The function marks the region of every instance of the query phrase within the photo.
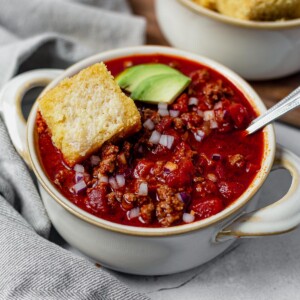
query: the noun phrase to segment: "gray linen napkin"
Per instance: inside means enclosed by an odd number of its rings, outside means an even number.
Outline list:
[[[36,188],[25,164],[17,154],[10,141],[5,126],[0,117],[0,299],[149,299],[144,296],[129,289],[104,270],[62,248],[48,240],[51,225]],[[51,0],[0,0],[0,87],[18,72],[33,68],[44,67],[54,67],[63,68],[86,56],[103,50],[125,46],[143,44],[145,23],[141,18],[132,17],[126,1],[122,0],[87,0],[83,1]]]

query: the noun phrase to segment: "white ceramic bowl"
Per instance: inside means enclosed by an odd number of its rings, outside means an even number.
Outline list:
[[[207,56],[229,67],[245,78],[251,80],[260,80],[278,78],[300,71],[300,19],[277,22],[257,22],[240,20],[228,17],[207,9],[198,5],[191,0],[156,0],[156,13],[159,24],[165,36],[172,46],[199,54]]]
[[[57,85],[65,77],[74,75],[82,69],[97,62],[137,54],[160,53],[174,55],[196,61],[222,74],[235,84],[244,94],[259,114],[265,111],[265,107],[257,95],[245,81],[225,67],[209,59],[183,51],[165,47],[142,46],[133,48],[119,49],[98,54],[77,63],[65,71],[59,70],[38,70],[25,73],[11,80],[3,89],[0,95],[1,111],[13,142],[18,151],[32,168],[38,179],[41,196],[50,218],[53,224],[62,237],[70,244],[108,268],[134,274],[153,275],[163,275],[182,271],[195,267],[208,261],[220,254],[232,244],[238,237],[257,236],[277,234],[293,229],[300,223],[300,189],[299,185],[300,161],[295,155],[280,147],[274,165],[274,159],[276,147],[273,128],[270,124],[264,130],[265,147],[261,169],[248,189],[232,204],[221,212],[207,219],[184,225],[167,228],[141,228],[122,225],[110,222],[93,216],[74,205],[60,193],[46,175],[39,159],[36,143],[35,123],[38,104],[34,104],[27,122],[27,135],[25,122],[20,112],[20,104],[23,94],[32,86],[49,84],[43,93]],[[274,204],[252,213],[246,213],[254,210],[257,205],[259,190],[270,171],[273,165],[286,167],[294,177],[291,187],[286,196]]]

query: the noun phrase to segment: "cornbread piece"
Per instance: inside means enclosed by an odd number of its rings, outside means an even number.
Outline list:
[[[206,7],[204,8],[212,9],[212,10],[216,9],[216,0],[194,0],[192,1],[200,5]]]
[[[49,129],[52,136],[52,140],[54,144],[62,153],[66,162],[71,166],[87,157],[89,155],[100,148],[104,142],[112,139],[114,140],[125,137],[139,130],[141,126],[140,115],[133,101],[123,93],[103,63],[98,63],[83,70],[75,76],[65,79],[54,88],[48,92],[39,99],[39,110]]]
[[[216,0],[216,6],[218,11],[222,14],[227,15],[232,17],[246,20],[263,21],[270,21],[284,19],[289,19],[297,17],[296,12],[299,5],[299,0]]]

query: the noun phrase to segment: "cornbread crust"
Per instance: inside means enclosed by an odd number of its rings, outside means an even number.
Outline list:
[[[209,9],[215,10],[216,8],[216,0],[194,0],[192,1],[200,5]]]
[[[107,140],[123,138],[136,132],[141,128],[141,124],[140,115],[132,99],[128,97],[123,93],[106,67],[104,63],[97,63],[83,70],[73,77],[64,79],[55,87],[42,96],[38,101],[39,109],[50,131],[54,145],[62,152],[64,159],[68,165],[72,166],[99,149]]]
[[[297,10],[299,10],[299,0],[235,0],[216,0],[216,7],[219,12],[223,14],[228,16],[245,20],[262,21],[270,21],[284,19],[289,19],[297,17]]]

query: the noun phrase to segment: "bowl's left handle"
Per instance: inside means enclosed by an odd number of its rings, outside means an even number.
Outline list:
[[[15,77],[4,85],[0,93],[0,111],[7,128],[13,144],[18,152],[28,165],[30,167],[30,163],[28,155],[26,139],[26,121],[23,115],[21,107],[23,97],[27,91],[34,87],[45,86],[49,84],[52,80],[62,74],[63,70],[53,69],[41,69],[39,70],[35,70],[23,73]]]

